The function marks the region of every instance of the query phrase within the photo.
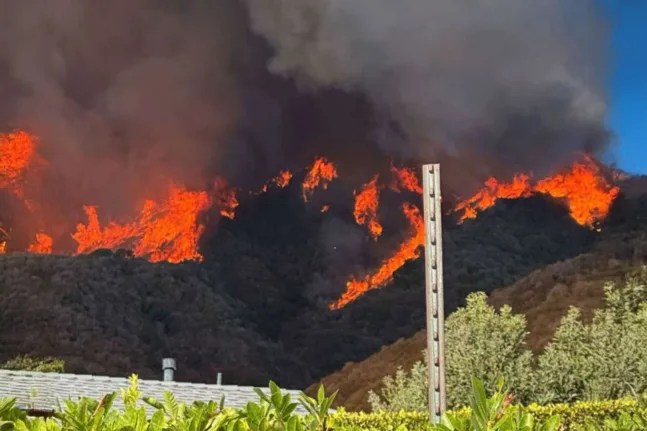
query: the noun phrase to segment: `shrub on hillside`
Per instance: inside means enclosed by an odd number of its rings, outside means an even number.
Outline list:
[[[467,296],[467,305],[449,316],[446,323],[445,338],[447,397],[449,406],[467,405],[471,391],[471,377],[475,377],[482,381],[488,391],[494,391],[499,378],[503,377],[509,390],[513,391],[521,401],[526,401],[532,390],[532,354],[525,349],[526,323],[524,316],[512,314],[510,307],[503,307],[498,312],[486,302],[486,295],[482,293],[475,293]],[[418,361],[409,373],[400,368],[394,377],[388,376],[384,379],[384,387],[378,396],[373,391],[369,395],[369,401],[374,411],[425,410],[427,405],[427,381],[426,366],[423,361]]]
[[[628,277],[624,285],[609,283],[605,287],[607,305],[605,309],[596,311],[591,322],[586,325],[582,320],[578,309],[572,308],[562,321],[552,341],[538,360],[537,380],[538,384],[536,398],[540,402],[568,402],[574,400],[615,399],[627,396],[634,396],[647,390],[647,287],[647,269],[644,268]]]
[[[51,357],[39,358],[35,358],[28,355],[21,355],[13,358],[0,365],[0,369],[45,372],[64,373],[65,363],[63,360]]]
[[[509,384],[509,388],[524,402],[551,403],[585,400],[615,399],[639,394],[647,391],[647,275],[647,267],[627,277],[624,284],[606,284],[605,291],[607,306],[595,312],[592,321],[585,323],[575,307],[564,317],[551,342],[536,359],[525,347],[526,323],[523,316],[512,314],[509,307],[504,307],[498,312],[488,305],[484,294],[473,294],[468,297],[467,306],[450,315],[446,322],[445,352],[448,405],[455,407],[465,405],[470,394],[468,377],[473,376],[483,380],[487,390],[492,390],[498,377],[503,376]],[[374,411],[396,411],[402,408],[421,411],[426,409],[427,380],[425,364],[420,360],[409,374],[401,369],[395,376],[386,378],[380,395],[370,392],[369,399]]]

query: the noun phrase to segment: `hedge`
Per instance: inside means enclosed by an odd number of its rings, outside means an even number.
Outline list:
[[[551,416],[557,414],[561,416],[563,429],[567,430],[584,425],[587,419],[602,425],[606,419],[618,419],[623,412],[632,415],[639,412],[647,414],[647,408],[639,407],[638,402],[629,398],[620,400],[583,402],[578,402],[571,404],[562,404],[542,405],[532,404],[527,407],[528,412],[534,415],[538,421],[545,421]],[[331,418],[333,427],[356,426],[363,429],[377,429],[385,431],[395,431],[399,425],[405,425],[408,431],[427,431],[431,429],[426,412],[382,412],[378,413],[348,412],[340,408]],[[471,413],[469,408],[465,408],[453,413],[467,416]]]

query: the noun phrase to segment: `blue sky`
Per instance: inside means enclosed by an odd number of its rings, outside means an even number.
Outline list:
[[[613,151],[619,167],[630,172],[647,174],[647,0],[603,0],[610,10],[614,18],[613,52],[614,56],[611,86],[611,108],[607,123],[616,135],[616,147]]]

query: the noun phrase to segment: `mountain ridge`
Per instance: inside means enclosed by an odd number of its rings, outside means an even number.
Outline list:
[[[49,256],[20,253],[0,256],[0,362],[20,354],[62,357],[72,372],[123,376],[136,372],[144,378],[161,377],[161,357],[172,356],[178,360],[177,379],[212,383],[222,371],[224,384],[264,385],[270,378],[285,387],[303,388],[343,368],[348,362],[359,362],[400,339],[413,336],[424,327],[424,269],[422,259],[406,262],[388,286],[365,293],[360,299],[337,311],[329,311],[326,304],[339,292],[327,291],[328,297],[313,293],[312,286],[331,254],[321,248],[322,225],[328,215],[306,206],[299,196],[292,196],[287,189],[241,205],[240,218],[225,220],[201,239],[204,262],[152,263],[124,252],[101,250],[86,256]],[[446,309],[450,312],[461,304],[467,293],[477,290],[491,292],[502,286],[509,286],[547,265],[587,253],[611,235],[631,237],[646,224],[636,215],[647,214],[647,205],[638,199],[620,198],[601,234],[574,223],[564,205],[544,195],[524,199],[502,200],[475,219],[456,226],[448,218],[444,228]]]

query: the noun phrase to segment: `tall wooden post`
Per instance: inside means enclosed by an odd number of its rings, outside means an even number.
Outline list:
[[[426,304],[427,350],[428,359],[429,407],[430,419],[434,425],[438,423],[446,408],[445,363],[444,350],[444,318],[442,228],[441,196],[440,187],[440,171],[439,164],[428,164],[423,166],[422,172],[423,178],[423,195],[425,234],[425,270]]]

